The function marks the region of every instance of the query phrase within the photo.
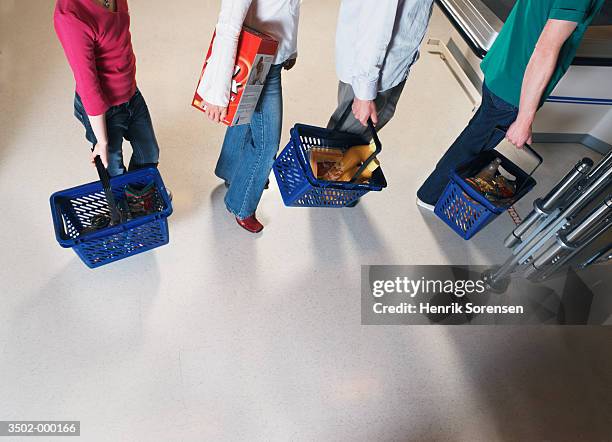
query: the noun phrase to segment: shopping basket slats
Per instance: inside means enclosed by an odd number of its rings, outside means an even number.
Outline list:
[[[297,124],[291,130],[291,140],[276,159],[273,168],[280,191],[285,205],[293,207],[345,207],[356,201],[370,191],[379,191],[386,187],[387,183],[380,167],[368,183],[326,181],[317,179],[313,174],[310,165],[310,151],[314,148],[339,149],[345,151],[354,146],[358,145],[369,144],[369,140],[356,135],[307,125]],[[372,126],[377,146],[376,154],[380,153],[380,144]]]
[[[468,240],[518,201],[536,186],[536,182],[531,176],[542,163],[542,157],[530,146],[526,145],[524,150],[537,159],[537,165],[529,174],[495,149],[483,152],[476,158],[461,165],[450,173],[449,181],[442,195],[437,202],[434,211],[436,215],[464,239]],[[502,167],[516,178],[517,191],[514,196],[506,200],[501,204],[494,204],[464,180],[465,178],[472,177],[496,158],[500,158]]]
[[[93,216],[110,216],[111,212],[106,194],[100,181],[57,192],[51,196],[50,201],[56,237],[59,244],[66,248],[72,248],[88,267],[95,268],[169,243],[169,235],[167,219],[173,211],[170,200],[158,170],[154,168],[149,168],[127,173],[110,179],[110,186],[115,200],[120,201],[125,198],[123,190],[126,185],[137,186],[145,186],[151,182],[155,183],[154,206],[152,213],[138,217],[88,233],[84,230],[90,228]]]

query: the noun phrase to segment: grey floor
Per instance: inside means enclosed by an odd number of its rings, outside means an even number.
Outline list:
[[[0,187],[3,215],[0,219],[0,399],[0,420],[65,419],[81,421],[83,441],[153,441],[286,440],[603,441],[612,440],[612,328],[580,327],[365,327],[360,325],[359,276],[360,264],[489,264],[502,262],[508,254],[501,243],[513,223],[504,215],[472,241],[466,243],[430,214],[422,214],[413,204],[418,185],[471,116],[471,106],[440,58],[425,52],[414,69],[393,122],[380,134],[386,150],[380,157],[390,185],[383,193],[370,195],[354,210],[290,209],[283,207],[275,182],[265,194],[258,212],[267,229],[257,237],[241,231],[223,208],[223,188],[212,174],[224,127],[213,126],[189,105],[217,12],[217,0],[131,1],[132,31],[138,62],[138,82],[150,105],[162,151],[161,172],[175,196],[170,246],[90,272],[71,251],[57,247],[50,223],[48,197],[54,191],[94,180],[82,131],[71,111],[73,80],[52,29],[52,0],[0,0]],[[336,85],[332,43],[338,0],[304,0],[299,63],[285,78],[285,136],[293,122],[323,124],[334,107]],[[538,145],[548,160],[538,175],[539,187],[518,206],[522,214],[571,164],[589,152],[575,145]],[[450,30],[437,10],[429,33],[435,37]]]

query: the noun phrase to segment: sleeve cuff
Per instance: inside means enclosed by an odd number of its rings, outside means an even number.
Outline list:
[[[218,97],[212,97],[205,94],[202,98],[204,101],[212,105],[222,107],[228,107],[229,105],[229,101],[225,102],[225,100],[221,99]]]
[[[199,86],[197,90],[197,94],[205,101],[210,104],[222,107],[227,107],[229,104],[229,89],[227,92],[223,89],[218,87],[219,85],[215,83],[215,81],[205,76],[202,79]]]
[[[549,15],[549,19],[554,19],[558,20],[569,21],[579,23],[583,21],[585,17],[586,12],[574,9],[569,9],[555,8],[551,10]]]
[[[355,97],[361,100],[373,100],[376,98],[378,91],[378,80],[372,81],[366,79],[360,78],[353,78],[351,84]]]
[[[102,101],[93,103],[82,98],[84,108],[88,116],[98,116],[106,113],[110,107],[106,101]]]

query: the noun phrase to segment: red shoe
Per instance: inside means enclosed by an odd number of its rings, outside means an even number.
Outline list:
[[[257,219],[254,214],[244,219],[239,219],[237,216],[236,219],[237,223],[246,230],[252,233],[257,233],[262,231],[264,227]]]

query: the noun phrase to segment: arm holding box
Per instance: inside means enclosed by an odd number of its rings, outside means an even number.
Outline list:
[[[237,49],[240,33],[252,0],[223,0],[218,22],[216,26],[216,34],[208,64],[199,88],[198,93],[204,100],[208,117],[217,123],[222,120],[230,99],[230,89],[235,63]]]

